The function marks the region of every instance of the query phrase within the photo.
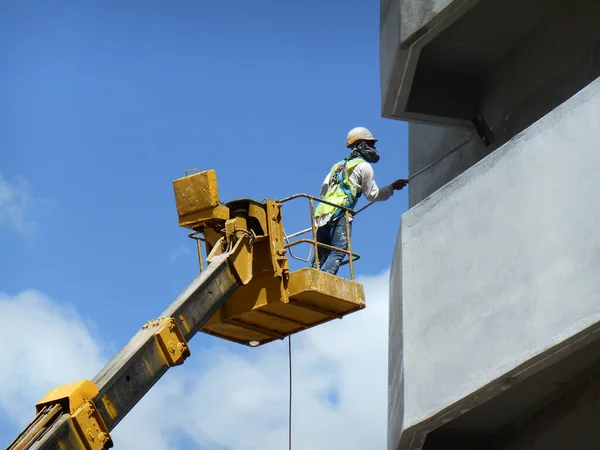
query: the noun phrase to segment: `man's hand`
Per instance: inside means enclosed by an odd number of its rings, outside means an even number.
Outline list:
[[[394,190],[400,190],[404,188],[408,183],[408,180],[406,179],[399,179],[392,183],[392,188],[393,186]]]

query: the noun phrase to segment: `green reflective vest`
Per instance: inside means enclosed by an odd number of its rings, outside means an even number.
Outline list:
[[[349,184],[349,179],[352,172],[356,166],[365,160],[361,158],[354,158],[350,160],[343,160],[335,164],[332,168],[329,175],[329,187],[323,199],[332,203],[350,208],[354,208],[361,194],[357,193],[357,189]],[[343,213],[343,210],[327,204],[319,203],[315,212],[315,217],[320,217],[334,212],[332,219],[335,219]]]

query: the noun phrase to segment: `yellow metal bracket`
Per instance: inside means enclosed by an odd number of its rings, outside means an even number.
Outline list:
[[[284,236],[282,223],[281,204],[271,200],[267,200],[268,232],[269,237],[272,262],[274,270],[274,275],[277,277],[287,277],[289,273],[289,264],[284,246]]]
[[[99,392],[95,384],[87,380],[83,380],[76,382],[61,386],[50,391],[36,404],[36,412],[38,413],[46,406],[54,404],[59,404],[72,415],[79,407],[83,403],[94,398]]]
[[[195,169],[186,171],[186,176],[173,181],[173,185],[180,226],[192,229],[196,229],[210,223],[222,223],[229,219],[229,209],[220,204],[218,193],[218,185],[215,170],[208,170],[200,173]],[[190,174],[193,170],[198,173]]]
[[[191,353],[186,341],[179,327],[173,318],[169,317],[150,321],[141,328],[148,329],[152,327],[158,328],[154,332],[154,336],[162,352],[166,363],[171,367],[183,364],[184,361]]]
[[[64,411],[70,414],[74,426],[81,441],[81,448],[88,450],[104,450],[112,447],[113,445],[108,429],[93,402],[93,398],[97,396],[99,392],[95,384],[88,380],[84,380],[62,386],[54,389],[44,396],[36,405],[36,412],[41,412],[45,407],[53,405],[60,405]]]
[[[82,442],[87,450],[102,450],[114,447],[107,429],[97,409],[92,401],[87,401],[82,404],[72,416],[72,420]]]
[[[253,276],[253,246],[257,239],[253,233],[244,229],[245,220],[241,218],[234,218],[226,222],[225,231],[227,235],[218,240],[213,249],[206,259],[207,263],[210,264],[216,256],[229,252],[228,260],[231,270],[241,284],[246,284],[250,282]]]
[[[228,258],[231,267],[232,267],[234,274],[242,284],[246,284],[250,282],[253,276],[253,272],[252,267],[253,263],[252,244],[251,239],[247,234],[239,238]]]
[[[264,199],[260,202],[246,198],[234,200],[224,204],[219,201],[217,178],[214,170],[205,170],[173,181],[180,225],[194,230],[193,237],[205,241],[207,256],[205,260],[209,265],[226,257],[229,270],[240,286],[236,290],[202,328],[203,332],[244,344],[254,346],[279,339],[362,309],[365,305],[362,285],[354,280],[353,262],[356,258],[349,240],[347,250],[318,242],[315,223],[315,203],[327,203],[331,206],[340,207],[322,199],[304,194],[298,194],[279,200]],[[347,254],[351,280],[321,272],[320,267],[291,270],[288,256],[308,262],[293,255],[291,247],[300,244],[311,244],[315,256],[320,248],[340,251]],[[307,198],[310,212],[311,228],[289,235],[284,232],[283,204],[296,198]],[[311,231],[313,237],[289,241],[293,237],[298,236]],[[347,218],[355,211],[344,207],[343,211]],[[198,243],[201,270],[203,270],[202,249]]]
[[[225,222],[225,228],[226,238],[227,242],[232,243],[236,241],[243,234],[247,234],[247,222],[245,218],[240,217],[236,217],[229,220]]]

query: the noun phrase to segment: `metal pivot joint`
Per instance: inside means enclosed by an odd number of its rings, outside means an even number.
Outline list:
[[[18,437],[8,448],[8,450],[42,449],[61,448],[79,450],[105,450],[113,447],[113,443],[107,426],[93,400],[98,395],[98,388],[92,381],[84,380],[54,389],[44,396],[36,406],[37,417]],[[52,437],[52,440],[44,439],[48,435]]]
[[[141,329],[151,329],[159,346],[162,351],[165,362],[171,367],[183,364],[184,360],[189,357],[191,353],[182,332],[173,318],[169,317],[151,321],[144,325]]]

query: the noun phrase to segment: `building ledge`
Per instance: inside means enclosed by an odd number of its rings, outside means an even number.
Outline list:
[[[521,416],[535,410],[559,392],[562,385],[576,381],[580,374],[600,356],[600,227],[599,179],[600,153],[596,150],[600,134],[596,124],[600,109],[600,78],[404,214],[391,274],[388,439],[390,450],[406,450],[446,448],[456,439],[470,439],[477,444],[518,423]]]
[[[598,76],[598,65],[583,54],[595,45],[600,37],[596,18],[600,11],[600,7],[595,0],[510,0],[381,0],[380,37],[380,60],[382,111],[384,117],[414,122],[465,127],[472,127],[473,121],[478,115],[494,130],[502,134],[503,122],[510,115],[519,117],[519,109],[528,107],[525,103],[546,97],[551,99],[553,107],[565,100]],[[534,122],[550,110],[543,106],[518,132]],[[558,77],[563,85],[558,90],[553,80]]]

